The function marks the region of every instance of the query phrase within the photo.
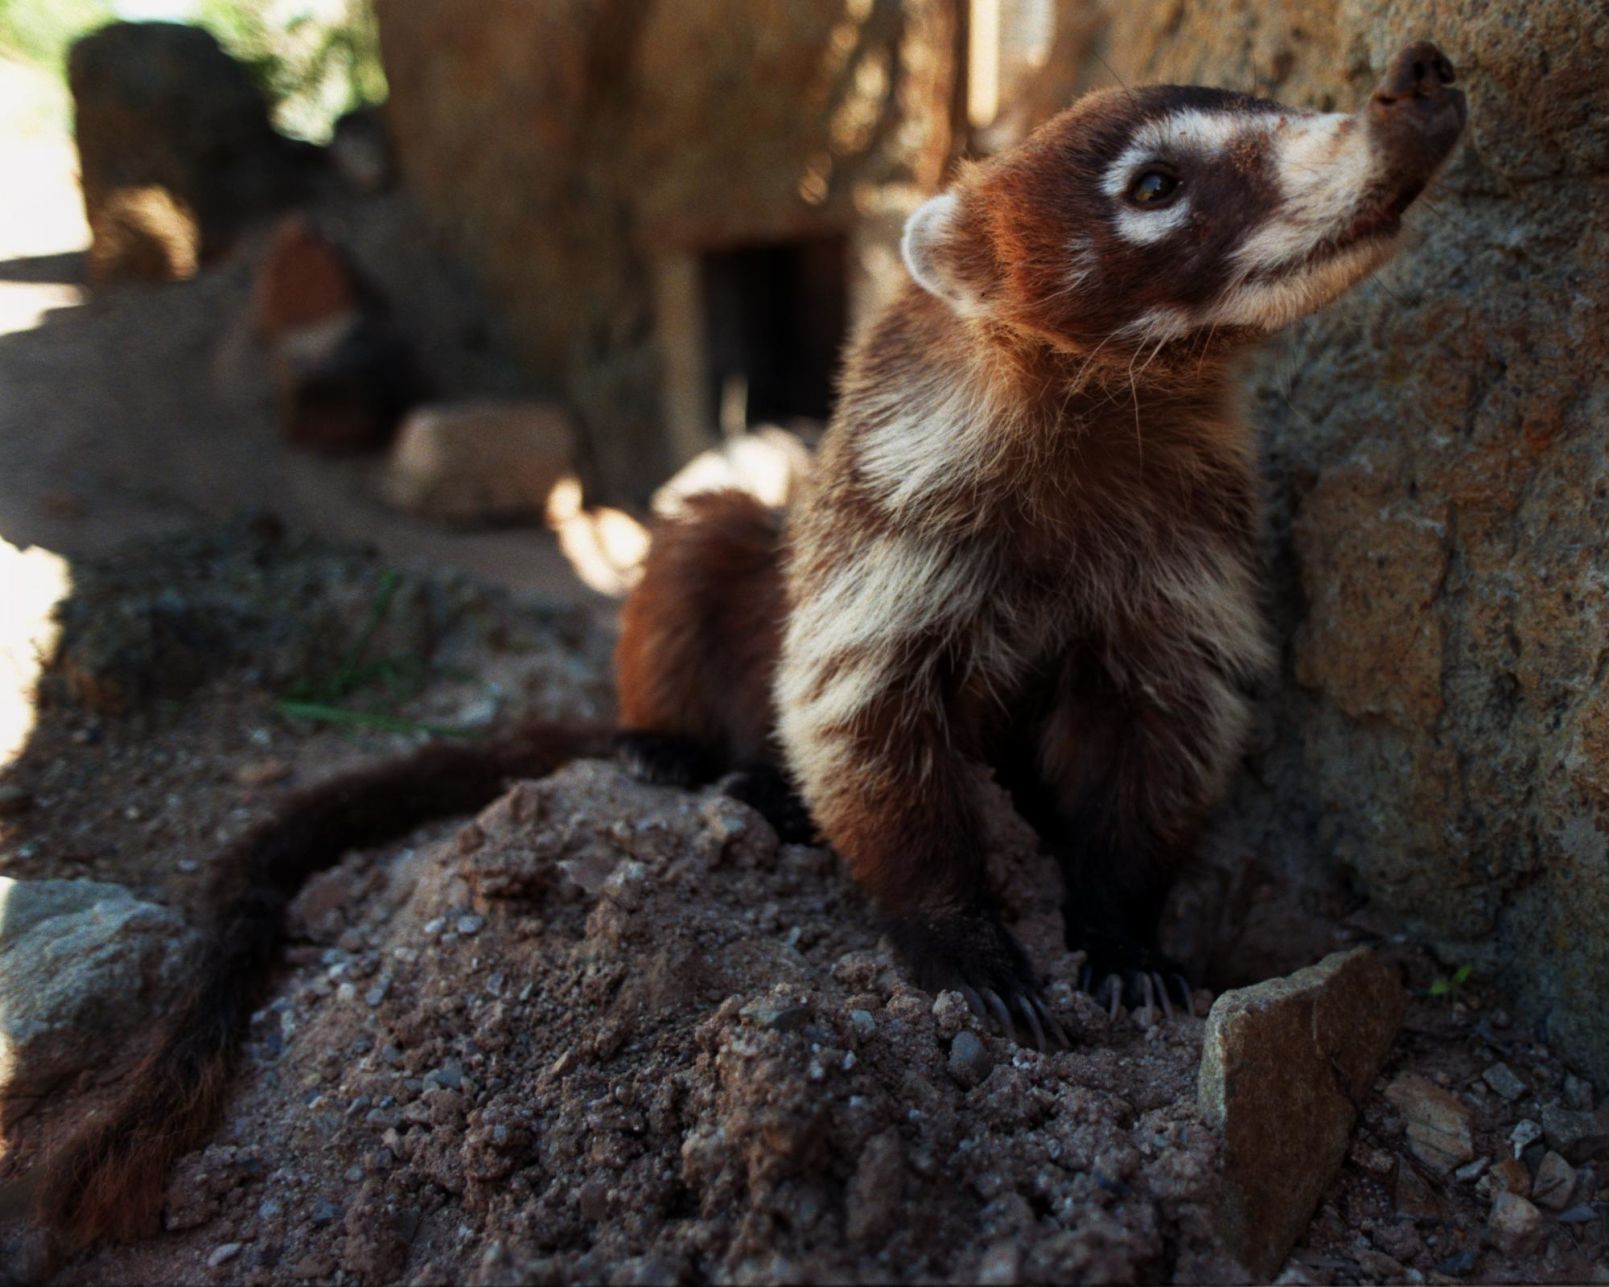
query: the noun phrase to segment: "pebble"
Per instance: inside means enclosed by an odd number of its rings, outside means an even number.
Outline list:
[[[1532,1181],[1531,1199],[1540,1206],[1556,1211],[1562,1211],[1568,1206],[1575,1187],[1576,1171],[1562,1155],[1550,1149],[1545,1153]]]
[[[740,1014],[758,1027],[785,1032],[796,1030],[806,1025],[811,1013],[809,1006],[801,1005],[781,1007],[769,1006],[759,1003],[752,1003],[741,1010]]]
[[[287,779],[292,774],[292,767],[287,761],[276,759],[267,759],[246,763],[237,768],[234,774],[234,780],[239,785],[250,788],[256,788],[271,785]]]
[[[869,1011],[862,1009],[854,1009],[849,1012],[849,1017],[852,1029],[857,1037],[863,1040],[871,1038],[876,1034],[877,1028],[875,1018]]]
[[[456,922],[456,930],[459,935],[466,937],[475,935],[483,928],[486,922],[484,917],[473,914],[466,914],[458,918]]]
[[[1591,1112],[1567,1108],[1562,1105],[1548,1105],[1543,1108],[1541,1127],[1549,1146],[1560,1153],[1573,1164],[1580,1165],[1609,1154],[1609,1108]]]
[[[1415,1074],[1401,1074],[1386,1087],[1385,1096],[1403,1115],[1406,1121],[1409,1147],[1420,1160],[1445,1171],[1474,1159],[1474,1149],[1471,1127],[1471,1112],[1454,1094]]]
[[[1543,1128],[1537,1123],[1529,1119],[1523,1119],[1514,1126],[1509,1137],[1512,1144],[1514,1157],[1519,1158],[1526,1149],[1543,1137]]]
[[[1462,1183],[1470,1183],[1480,1178],[1491,1164],[1491,1159],[1487,1157],[1481,1157],[1456,1169],[1454,1173],[1456,1179]]]
[[[1510,1192],[1522,1196],[1529,1196],[1531,1184],[1530,1173],[1523,1162],[1515,1158],[1509,1158],[1496,1163],[1487,1175],[1481,1178],[1475,1190],[1483,1196],[1491,1196],[1504,1192]]]
[[[240,1251],[243,1243],[237,1242],[229,1242],[217,1246],[209,1255],[207,1259],[207,1265],[212,1268],[216,1268],[226,1263],[235,1257]]]
[[[311,1225],[320,1226],[331,1224],[340,1214],[340,1208],[327,1199],[322,1199],[315,1203],[309,1218]]]
[[[1529,1088],[1521,1079],[1506,1063],[1498,1062],[1487,1068],[1482,1074],[1482,1078],[1490,1088],[1505,1099],[1511,1101],[1515,1100],[1526,1094]]]
[[[258,1206],[257,1215],[260,1220],[270,1221],[278,1217],[282,1212],[283,1208],[281,1203],[274,1199],[266,1199]]]
[[[1570,1108],[1581,1111],[1591,1111],[1594,1106],[1593,1087],[1586,1080],[1573,1074],[1567,1074],[1563,1085],[1565,1101]]]
[[[949,1075],[960,1085],[967,1088],[979,1085],[993,1069],[993,1059],[984,1044],[974,1032],[963,1028],[952,1040],[948,1060]]]
[[[1494,1200],[1488,1222],[1488,1232],[1495,1246],[1509,1254],[1525,1254],[1535,1250],[1540,1244],[1544,1231],[1543,1217],[1539,1209],[1528,1200],[1513,1193],[1501,1192]]]

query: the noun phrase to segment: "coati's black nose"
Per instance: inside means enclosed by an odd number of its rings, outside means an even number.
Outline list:
[[[1450,152],[1464,125],[1467,111],[1463,94],[1453,86],[1455,71],[1447,57],[1431,42],[1416,42],[1405,47],[1394,57],[1364,110],[1373,136],[1388,157],[1406,204]]]
[[[1403,100],[1436,98],[1456,79],[1452,62],[1431,42],[1415,42],[1399,52],[1389,66],[1383,79],[1372,95],[1371,106],[1388,110]]]

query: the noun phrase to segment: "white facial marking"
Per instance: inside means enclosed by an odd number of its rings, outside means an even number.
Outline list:
[[[1182,198],[1161,209],[1153,211],[1138,208],[1120,207],[1114,221],[1114,227],[1118,234],[1133,244],[1143,245],[1155,243],[1177,230],[1187,222],[1190,212],[1190,201]]]
[[[1302,258],[1354,216],[1369,189],[1376,162],[1366,129],[1353,118],[1340,113],[1291,119],[1289,126],[1271,137],[1275,148],[1273,167],[1282,200],[1277,216],[1256,229],[1235,253],[1236,266],[1247,272],[1266,272]]]

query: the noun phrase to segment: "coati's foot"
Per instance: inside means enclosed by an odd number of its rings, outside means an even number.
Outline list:
[[[1188,1014],[1194,1014],[1192,990],[1182,967],[1163,954],[1131,938],[1071,926],[1068,936],[1069,947],[1086,951],[1086,962],[1079,979],[1080,988],[1108,1006],[1114,1018],[1120,1005],[1153,1011],[1159,1006],[1169,1019],[1174,1016],[1176,1004]]]
[[[615,754],[627,772],[640,781],[654,785],[688,788],[711,782],[718,770],[715,758],[701,742],[680,735],[643,730],[628,729],[616,733],[612,740]]]
[[[807,807],[783,772],[771,764],[750,765],[726,775],[717,783],[723,793],[752,807],[767,819],[783,843],[808,844],[817,842],[817,833]]]
[[[887,929],[895,948],[908,964],[917,985],[930,992],[958,990],[976,1015],[994,1023],[1000,1033],[1021,1042],[1025,1036],[1041,1051],[1067,1048],[1070,1043],[1065,1031],[1046,1005],[1038,982],[1021,947],[990,911],[981,910],[967,914],[937,918],[907,917],[891,919]]]

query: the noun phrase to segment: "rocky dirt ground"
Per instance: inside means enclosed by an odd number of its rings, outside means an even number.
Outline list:
[[[1004,808],[997,817],[997,877],[1075,1046],[1053,1055],[1017,1047],[978,1024],[955,993],[932,998],[908,986],[880,942],[875,916],[827,851],[779,844],[763,818],[725,797],[641,787],[605,762],[585,762],[516,788],[477,819],[436,824],[400,845],[351,855],[298,898],[283,970],[257,1019],[224,1124],[172,1177],[160,1236],[51,1265],[37,1240],[11,1226],[10,1271],[74,1282],[983,1281],[1234,1281],[1246,1277],[1211,1237],[1219,1148],[1195,1107],[1202,1019],[1106,1012],[1070,987],[1079,959],[1061,949],[1054,874]],[[0,820],[0,875],[112,880],[190,915],[210,853],[294,785],[409,744],[419,736],[293,717],[287,693],[410,724],[472,728],[527,712],[580,716],[607,709],[607,637],[586,614],[449,577],[411,577],[385,597],[384,563],[245,519],[83,564],[34,738],[5,776],[9,814]],[[1307,1234],[1280,1272],[1282,1282],[1609,1281],[1609,1245],[1594,1094],[1482,987],[1371,927],[1366,910],[1342,921],[1307,919],[1315,950],[1368,941],[1403,971],[1412,995],[1406,1026],[1363,1108],[1363,1125]],[[70,1106],[96,1102],[145,1031],[136,1026],[63,1091],[12,1115],[0,1168],[16,1178]],[[336,699],[330,669],[374,674]],[[270,607],[301,603],[293,625]]]

